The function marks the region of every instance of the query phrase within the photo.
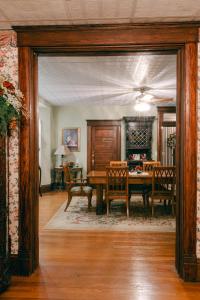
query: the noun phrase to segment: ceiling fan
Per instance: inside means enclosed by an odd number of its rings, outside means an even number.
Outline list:
[[[175,98],[173,97],[159,96],[159,91],[161,94],[165,91],[166,92],[170,90],[176,90],[173,88],[154,88],[147,86],[143,86],[139,87],[135,87],[131,90],[135,92],[136,92],[136,98],[135,96],[136,101],[150,103],[148,104],[166,103],[175,103]]]

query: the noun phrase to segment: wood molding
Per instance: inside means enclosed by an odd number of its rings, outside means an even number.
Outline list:
[[[37,80],[33,70],[36,69],[34,53],[32,49],[25,47],[19,49],[19,82],[20,88],[25,97],[25,104],[30,113],[30,118],[27,120],[23,119],[21,123],[20,134],[20,180],[19,227],[19,257],[20,267],[22,274],[28,274],[32,273],[38,264],[38,260],[36,252],[38,252],[38,192],[39,188],[38,177],[38,147],[37,126],[38,122],[37,111],[37,87],[36,89]]]
[[[198,27],[200,23],[189,22],[187,23],[173,23],[133,24],[93,25],[65,26],[13,26],[13,28],[18,34],[18,47],[48,47],[52,45],[55,47],[69,47],[74,46],[76,47],[81,46],[96,45],[100,46],[117,45],[123,44],[128,46],[134,44],[133,39],[140,45],[154,44],[163,43],[163,44],[170,43],[175,44],[189,42],[198,42]]]
[[[161,107],[157,107],[158,114],[159,113],[176,113],[176,107],[172,106],[171,107],[169,106],[163,106]]]
[[[200,258],[198,258],[197,261],[197,272],[196,281],[200,281]]]
[[[184,66],[183,64],[184,72],[184,82],[182,82],[185,92],[184,94],[183,105],[179,105],[182,109],[182,117],[180,121],[181,130],[183,131],[180,142],[183,153],[183,161],[180,160],[180,171],[183,180],[179,181],[179,185],[183,185],[183,204],[180,212],[182,223],[182,231],[183,239],[182,250],[184,259],[183,276],[185,280],[193,281],[196,277],[197,266],[196,265],[196,223],[197,195],[197,122],[197,111],[197,63],[198,59],[197,50],[197,43],[186,43],[184,50]]]
[[[21,273],[22,271],[20,267],[19,256],[16,254],[12,254],[11,257],[11,274],[14,275],[25,275]]]
[[[162,124],[163,127],[176,127],[176,121],[163,121]]]
[[[37,176],[38,172],[37,122],[37,114],[36,110],[37,102],[36,92],[37,80],[36,76],[37,68],[34,59],[34,52],[39,53],[53,54],[68,53],[73,51],[73,55],[77,55],[86,50],[90,53],[106,53],[110,55],[123,54],[127,55],[128,52],[155,51],[177,50],[178,55],[177,74],[177,93],[178,97],[177,108],[177,173],[177,230],[176,265],[179,275],[186,280],[194,280],[197,268],[196,253],[196,194],[197,188],[196,184],[197,152],[196,142],[197,134],[196,94],[197,86],[197,42],[199,38],[199,31],[200,23],[182,23],[133,25],[81,26],[43,27],[14,27],[17,32],[19,51],[19,78],[20,86],[26,98],[26,103],[30,113],[30,120],[22,123],[20,142],[20,230],[19,234],[20,248],[19,252],[22,263],[22,267],[28,275],[38,266],[38,187]]]
[[[172,121],[164,122],[164,114],[167,113],[176,113],[176,107],[162,106],[164,107],[157,107],[158,116],[157,129],[157,159],[158,161],[162,161],[162,137],[163,139],[162,128],[163,126],[168,127],[170,127],[174,125],[174,127],[176,126],[176,122],[173,123]]]
[[[123,120],[119,119],[121,120],[86,120],[87,122],[87,126],[113,126],[111,125],[121,126],[121,121]]]
[[[198,268],[196,255],[192,256],[193,255],[187,256],[185,254],[184,259],[183,271],[182,276],[185,281],[196,281],[198,280],[197,276],[197,272]]]
[[[8,199],[7,178],[8,171],[7,160],[7,141],[6,137],[0,135],[0,292],[4,291],[10,284],[10,241],[8,233]]]
[[[143,123],[146,122],[153,123],[155,119],[155,117],[153,116],[144,116],[146,117],[138,116],[134,116],[130,117],[123,117],[123,120],[126,122],[136,122],[141,123],[139,122]]]

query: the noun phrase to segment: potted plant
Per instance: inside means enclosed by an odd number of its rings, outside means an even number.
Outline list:
[[[22,93],[17,89],[15,87],[8,77],[2,76],[0,76],[0,135],[4,136],[8,134],[9,130],[7,129],[13,129],[16,125],[17,121],[23,116],[28,119],[28,114],[25,107],[23,103],[24,98]]]

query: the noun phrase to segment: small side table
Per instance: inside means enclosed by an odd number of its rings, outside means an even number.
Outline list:
[[[65,189],[64,171],[63,167],[56,167],[54,168],[53,179],[53,189]],[[73,177],[77,179],[78,177],[79,172],[80,174],[80,178],[82,178],[82,172],[83,168],[82,167],[74,166],[76,167],[71,167],[70,170],[72,174]]]
[[[53,173],[53,189],[64,189],[65,187],[64,178],[64,174],[63,167],[55,167]]]

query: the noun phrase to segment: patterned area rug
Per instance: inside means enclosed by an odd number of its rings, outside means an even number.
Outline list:
[[[72,201],[66,213],[64,210],[66,203],[61,206],[56,213],[45,226],[44,229],[69,230],[100,230],[123,231],[148,231],[171,232],[175,232],[175,218],[172,217],[170,213],[171,212],[170,207],[164,207],[162,202],[155,207],[155,216],[153,219],[151,216],[150,210],[143,208],[142,198],[138,196],[131,199],[130,216],[128,219],[126,216],[126,208],[124,202],[120,202],[116,201],[112,203],[110,216],[102,215],[96,215],[95,208],[95,198],[92,202],[92,209],[88,212],[87,203],[87,198],[83,197],[73,197]]]

